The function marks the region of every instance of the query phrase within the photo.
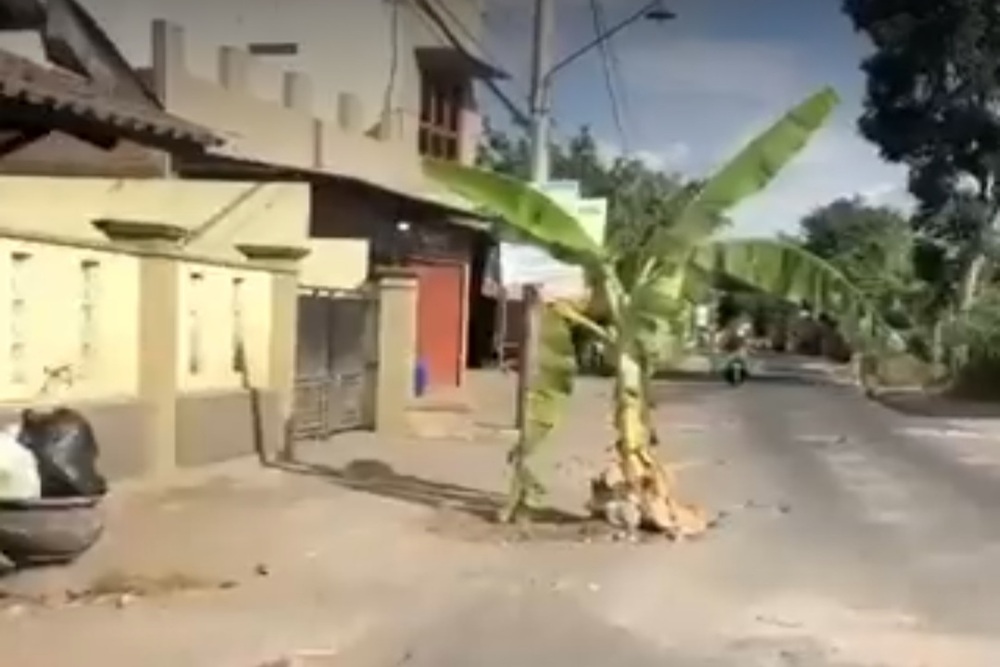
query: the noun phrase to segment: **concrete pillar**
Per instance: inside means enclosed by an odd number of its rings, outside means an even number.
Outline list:
[[[249,72],[253,58],[248,52],[232,46],[223,46],[218,53],[218,80],[221,86],[231,91],[238,92],[247,91]]]
[[[146,474],[156,477],[170,474],[177,466],[176,408],[178,391],[179,317],[179,245],[186,235],[185,229],[167,224],[118,220],[98,220],[93,224],[112,241],[139,251],[139,360],[138,397],[146,412],[143,442],[136,445],[142,447]]]
[[[338,94],[337,103],[337,114],[338,124],[341,130],[351,134],[362,134],[364,131],[364,120],[362,104],[358,96],[352,93],[343,92]]]
[[[172,90],[171,81],[179,77],[187,74],[184,31],[180,26],[161,19],[155,19],[152,25],[152,55],[153,83],[155,92],[160,100],[169,107],[172,100]]]
[[[379,299],[378,336],[378,369],[376,382],[374,419],[376,433],[390,436],[404,435],[408,429],[407,410],[413,398],[417,340],[417,279],[413,272],[404,268],[384,268],[379,271],[377,287]]]
[[[471,166],[475,165],[478,154],[478,148],[481,142],[483,133],[483,123],[481,114],[474,108],[465,107],[460,110],[459,163]]]
[[[286,460],[294,459],[294,443],[292,435],[292,420],[294,401],[298,305],[299,262],[310,252],[307,248],[292,246],[243,244],[236,247],[247,259],[266,266],[272,271],[271,286],[271,314],[269,350],[266,374],[260,381],[260,388],[268,390],[276,397],[279,418],[274,426],[275,432],[262,434],[264,443],[278,443],[277,451],[265,453]]]
[[[283,103],[285,107],[310,115],[314,114],[314,97],[312,79],[303,73],[295,71],[283,72],[282,87]]]

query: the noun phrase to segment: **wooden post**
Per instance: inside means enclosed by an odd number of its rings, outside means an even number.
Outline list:
[[[508,301],[506,288],[501,286],[497,293],[494,334],[493,341],[493,351],[496,357],[498,369],[503,373],[507,373],[506,361],[506,350],[508,331],[509,331],[507,317]]]
[[[538,285],[531,284],[523,286],[522,297],[522,332],[519,349],[517,396],[517,427],[522,440],[526,437],[528,418],[528,402],[530,386],[538,359],[541,307],[542,302],[540,289]]]

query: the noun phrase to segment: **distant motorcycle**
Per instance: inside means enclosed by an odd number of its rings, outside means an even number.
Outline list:
[[[727,360],[722,369],[722,373],[724,378],[731,386],[736,387],[740,386],[745,382],[749,375],[746,360],[740,356],[734,355]]]
[[[725,356],[721,369],[723,378],[733,387],[741,386],[746,380],[749,374],[747,355],[748,332],[740,330],[731,330],[724,333],[720,346]]]

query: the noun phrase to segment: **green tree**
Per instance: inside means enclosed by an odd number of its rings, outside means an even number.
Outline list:
[[[921,213],[913,219],[919,230],[931,238],[959,246],[955,252],[961,270],[954,297],[960,313],[969,309],[985,279],[995,219],[1000,208],[1000,118],[995,107],[1000,91],[1000,13],[994,0],[844,0],[843,8],[857,30],[868,35],[876,50],[861,65],[867,76],[866,106],[858,125],[866,138],[878,145],[884,158],[908,166],[911,191],[921,204]]]
[[[914,286],[914,268],[913,264],[914,236],[907,218],[892,208],[868,205],[861,198],[842,198],[813,210],[800,222],[804,247],[837,267],[889,316],[900,316],[905,296]]]
[[[608,344],[615,373],[614,422],[618,433],[616,465],[594,483],[592,509],[605,511],[623,500],[633,504],[644,524],[677,536],[703,531],[707,524],[704,513],[678,499],[672,474],[653,455],[648,417],[648,389],[643,358],[643,338],[676,310],[687,281],[701,281],[718,273],[732,276],[767,293],[811,300],[858,320],[868,307],[861,295],[834,267],[796,245],[769,240],[715,240],[725,210],[766,187],[783,166],[797,154],[834,109],[838,97],[829,89],[813,95],[788,113],[703,184],[679,189],[658,209],[664,216],[643,228],[644,243],[622,247],[595,243],[573,216],[526,183],[493,173],[445,162],[428,162],[428,174],[456,192],[492,211],[520,235],[560,259],[581,266],[591,276],[592,298],[600,301],[608,322],[603,325],[589,317],[589,304],[558,302],[548,305],[543,316],[540,362],[531,384],[527,435],[511,453],[514,472],[509,517],[521,509],[533,506],[542,487],[530,467],[534,452],[554,426],[561,403],[570,393],[574,366],[566,323],[582,324]]]
[[[682,175],[652,168],[641,160],[624,156],[611,159],[602,156],[598,144],[589,127],[583,126],[564,142],[555,142],[550,145],[551,173],[554,180],[578,180],[583,197],[608,199],[608,216],[606,230],[610,244],[621,246],[640,242],[644,235],[643,228],[652,219],[662,218],[664,212],[662,208],[685,183]],[[488,125],[479,152],[478,166],[495,172],[528,181],[530,170],[530,145],[523,136],[513,137]]]

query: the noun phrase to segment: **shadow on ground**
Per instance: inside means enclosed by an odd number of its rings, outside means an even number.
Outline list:
[[[340,468],[303,462],[281,463],[274,466],[287,472],[318,477],[346,489],[418,505],[436,510],[427,529],[433,532],[474,541],[525,541],[529,540],[558,541],[587,539],[611,533],[606,523],[585,516],[550,507],[535,509],[529,520],[507,525],[497,520],[506,500],[502,494],[397,472],[391,465],[375,459],[357,459]]]
[[[872,399],[886,408],[908,416],[962,419],[1000,419],[1000,402],[994,401],[964,399],[954,398],[938,392],[911,390],[885,390],[872,395]]]

